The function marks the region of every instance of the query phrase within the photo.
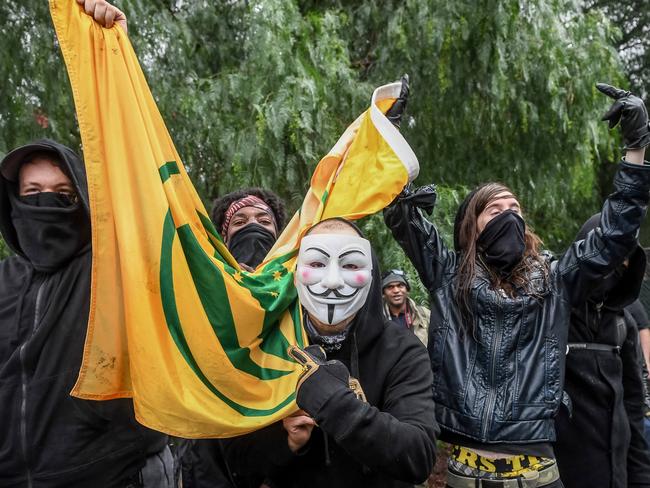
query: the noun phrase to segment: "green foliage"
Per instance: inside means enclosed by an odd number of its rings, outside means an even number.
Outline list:
[[[0,48],[0,71],[3,75],[2,86],[0,90],[0,154],[33,139],[45,137],[56,139],[74,148],[79,148],[78,131],[72,107],[72,99],[67,76],[49,17],[48,2],[0,2],[0,29],[3,33]]]
[[[609,102],[594,90],[594,82],[601,80],[619,81],[620,77],[615,50],[610,46],[613,32],[600,12],[581,13],[574,2],[566,1],[489,1],[478,5],[474,2],[411,2],[367,3],[355,13],[358,28],[369,30],[354,36],[374,41],[355,54],[367,61],[366,76],[375,84],[405,70],[412,74],[413,95],[409,109],[412,119],[404,131],[420,159],[422,168],[419,181],[454,188],[460,185],[472,187],[484,181],[499,180],[512,187],[527,209],[528,217],[552,249],[562,249],[575,232],[575,223],[596,210],[597,202],[594,186],[594,165],[599,152],[613,154],[612,139],[599,119]]]
[[[302,15],[291,1],[269,0],[264,2],[227,2],[206,6],[186,5],[175,13],[176,25],[171,22],[165,27],[165,52],[161,52],[157,33],[141,37],[136,26],[131,35],[142,58],[149,60],[146,67],[151,85],[180,152],[200,193],[208,199],[248,184],[266,186],[283,194],[293,209],[297,208],[308,186],[310,175],[318,161],[367,102],[369,86],[360,83],[350,63],[346,45],[341,41],[343,26],[340,15],[328,12],[318,15]],[[142,2],[140,10],[145,18],[147,9]]]
[[[619,30],[619,34],[615,40],[615,45],[621,56],[629,82],[630,89],[644,97],[650,96],[650,9],[647,0],[591,0],[586,2],[586,9],[603,11]]]
[[[4,241],[0,238],[0,260],[5,258],[12,254],[11,253],[11,252]]]
[[[304,195],[313,168],[355,116],[366,107],[373,87],[410,73],[413,87],[403,131],[418,155],[422,168],[418,183],[437,183],[440,201],[432,218],[449,237],[457,204],[470,188],[486,180],[502,180],[520,196],[531,223],[553,251],[565,247],[583,220],[597,209],[602,195],[600,161],[615,161],[619,156],[615,140],[598,119],[609,103],[593,89],[595,81],[623,82],[615,47],[617,30],[612,28],[598,7],[583,12],[578,2],[563,0],[460,2],[408,0],[369,1],[329,0],[236,0],[225,2],[169,0],[115,0],[129,16],[129,34],[180,154],[208,208],[213,197],[243,186],[260,185],[277,191],[294,211]],[[6,75],[0,95],[0,153],[35,137],[50,136],[74,147],[80,146],[64,65],[58,53],[45,2],[0,2],[0,22],[4,35],[0,50],[0,68]],[[383,267],[404,267],[414,273],[384,227],[379,215],[365,220],[364,229],[376,245]]]

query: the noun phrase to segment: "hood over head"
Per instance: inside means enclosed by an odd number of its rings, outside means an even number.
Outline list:
[[[610,276],[603,278],[603,284],[609,280],[616,280],[616,286],[610,291],[606,295],[603,303],[606,307],[616,309],[621,309],[627,306],[633,302],[638,298],[641,288],[646,267],[646,255],[641,247],[637,242],[637,245],[628,257],[629,262],[627,268],[619,270],[618,279],[615,278],[617,270]],[[588,219],[583,225],[576,236],[576,240],[582,240],[586,238],[590,232],[600,232],[600,225],[601,213],[597,213]],[[602,297],[598,294],[602,291],[599,287],[595,289],[595,294],[589,299],[600,301]]]
[[[0,232],[11,250],[22,257],[26,257],[24,250],[20,247],[16,228],[12,219],[12,201],[18,195],[18,175],[20,167],[30,154],[37,152],[50,152],[55,154],[60,161],[64,171],[70,179],[76,190],[79,201],[88,224],[88,231],[90,227],[90,217],[88,192],[85,168],[82,160],[73,150],[64,145],[48,139],[40,139],[15,149],[7,154],[0,163]]]
[[[373,248],[372,253],[372,262],[373,266],[372,275],[372,282],[370,286],[370,290],[366,301],[353,320],[350,331],[354,332],[359,351],[363,351],[368,346],[380,335],[384,326],[385,319],[383,313],[383,297],[381,284],[382,284],[379,262]]]
[[[368,294],[365,302],[357,312],[348,329],[346,342],[349,341],[354,342],[354,348],[362,351],[376,339],[381,333],[384,326],[382,286],[382,282],[379,262],[374,251],[371,246],[372,274],[372,280]],[[348,224],[355,229],[359,237],[365,238],[365,236],[359,227],[352,222],[341,218],[327,219],[330,220],[339,220]]]

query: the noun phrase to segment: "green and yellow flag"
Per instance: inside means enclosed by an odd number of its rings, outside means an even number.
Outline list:
[[[93,261],[90,315],[83,363],[73,396],[98,400],[132,396],[138,420],[153,429],[188,438],[238,436],[279,420],[296,409],[294,400],[298,366],[286,353],[289,344],[304,345],[306,340],[292,274],[299,240],[307,228],[325,217],[340,216],[355,219],[383,209],[418,172],[417,160],[406,142],[383,114],[399,93],[400,83],[376,89],[371,106],[348,129],[316,169],[303,204],[263,264],[253,274],[240,269],[210,221],[176,151],[125,33],[118,27],[103,29],[84,13],[75,0],[50,0],[50,9],[71,82],[79,122],[88,177],[93,234]]]

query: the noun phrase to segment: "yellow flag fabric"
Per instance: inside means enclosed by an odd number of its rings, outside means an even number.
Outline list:
[[[292,277],[300,236],[314,223],[331,216],[359,218],[384,208],[418,172],[417,160],[405,140],[383,115],[399,92],[399,83],[376,89],[371,106],[348,129],[316,169],[303,204],[262,265],[253,274],[240,269],[210,221],[176,151],[125,33],[118,26],[104,30],[83,12],[75,0],[50,0],[50,10],[71,81],[83,145],[91,205],[93,260],[90,314],[82,367],[72,395],[82,398],[100,400],[132,396],[138,421],[153,429],[188,438],[237,436],[268,425],[295,411],[295,389],[299,368],[286,352],[289,344],[304,345],[306,340]]]

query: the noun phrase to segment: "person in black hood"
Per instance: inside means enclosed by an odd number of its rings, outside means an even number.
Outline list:
[[[561,476],[567,486],[590,488],[596,486],[604,488],[650,487],[650,454],[645,443],[643,431],[644,402],[641,364],[643,360],[640,353],[637,324],[625,309],[637,299],[645,269],[645,255],[641,247],[637,246],[625,262],[619,265],[594,288],[583,303],[575,304],[572,310],[566,366],[565,389],[571,400],[572,410],[562,409],[556,420],[557,441],[555,451]],[[578,234],[577,240],[586,240],[590,233],[603,232],[599,227],[602,215],[596,214],[585,223]]]
[[[355,226],[343,219],[330,219],[315,225],[301,241],[295,278],[299,298],[305,312],[304,323],[312,345],[303,350],[292,347],[292,355],[305,365],[306,372],[298,382],[297,403],[301,410],[291,417],[251,434],[225,441],[226,458],[239,487],[259,487],[263,483],[271,487],[387,487],[410,486],[427,478],[434,464],[437,427],[431,390],[432,378],[425,349],[418,339],[407,330],[396,327],[383,318],[380,272],[369,243]]]
[[[562,487],[552,445],[555,440],[554,419],[562,402],[564,363],[571,306],[581,304],[602,279],[616,270],[637,244],[636,235],[645,215],[650,195],[650,166],[644,163],[645,146],[650,145],[650,129],[647,111],[641,99],[609,85],[598,84],[597,89],[615,100],[605,117],[611,128],[620,122],[627,151],[615,177],[615,191],[604,203],[598,232],[589,233],[585,239],[576,241],[557,261],[540,250],[541,241],[526,223],[518,200],[511,190],[497,182],[482,185],[469,194],[459,209],[454,230],[455,251],[447,248],[437,230],[422,214],[421,209],[432,211],[436,195],[433,187],[404,192],[384,213],[386,223],[414,265],[431,296],[431,318],[428,347],[435,380],[436,419],[441,426],[441,438],[453,446],[448,465],[448,485],[452,487],[479,486],[484,479],[491,487],[526,486]]]
[[[15,255],[0,262],[0,419],[0,486],[45,488],[50,487],[121,487],[154,486],[146,483],[153,468],[143,469],[149,457],[155,464],[159,452],[169,460],[165,435],[147,429],[136,422],[131,400],[90,401],[73,398],[69,394],[75,384],[82,359],[89,309],[91,270],[91,225],[84,166],[78,156],[68,148],[51,140],[40,140],[11,151],[0,163],[0,232]]]

